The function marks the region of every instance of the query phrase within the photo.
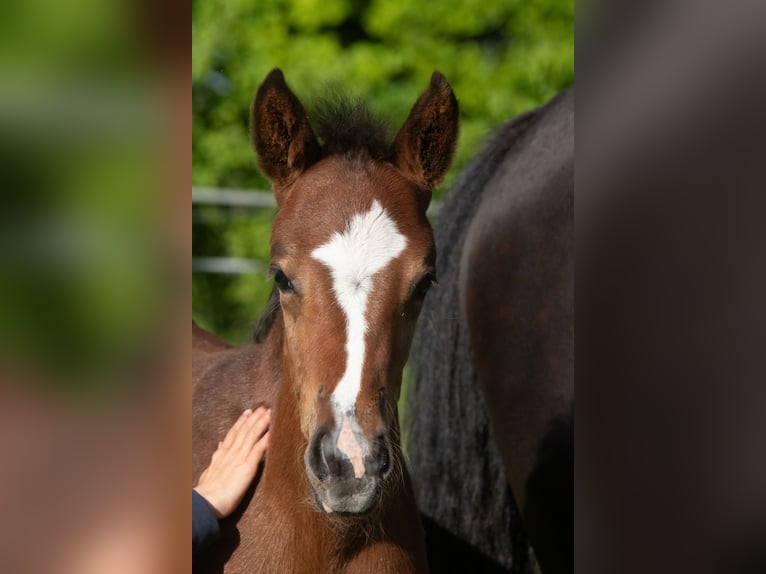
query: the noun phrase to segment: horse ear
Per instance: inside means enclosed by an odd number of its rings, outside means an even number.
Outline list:
[[[458,134],[458,103],[449,83],[441,73],[434,71],[428,89],[422,94],[414,105],[407,119],[397,135],[394,144],[394,160],[397,166],[423,189],[429,192],[442,181],[452,162]]]
[[[259,88],[252,105],[250,125],[252,142],[257,153],[259,166],[264,173],[272,182],[277,203],[282,199],[283,189],[311,165],[320,159],[321,149],[318,141],[311,128],[308,117],[301,103],[288,87],[281,69],[275,68],[267,76]]]

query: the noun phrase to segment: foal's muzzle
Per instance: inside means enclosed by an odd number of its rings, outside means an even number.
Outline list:
[[[380,498],[383,482],[390,473],[391,467],[391,447],[387,432],[381,432],[371,441],[362,436],[360,432],[351,430],[345,421],[340,429],[325,426],[318,428],[311,438],[305,457],[308,476],[318,502],[325,512],[335,512],[343,514],[362,514],[372,510]]]

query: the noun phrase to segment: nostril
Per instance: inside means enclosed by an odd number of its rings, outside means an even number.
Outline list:
[[[318,429],[313,438],[311,444],[309,456],[309,463],[316,476],[320,481],[325,479],[329,473],[329,469],[325,458],[323,446],[325,437],[329,434],[327,428]]]

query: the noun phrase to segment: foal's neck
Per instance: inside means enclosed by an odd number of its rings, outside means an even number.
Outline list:
[[[282,368],[284,348],[284,324],[280,314],[275,320],[263,345],[273,355],[274,375],[280,379],[272,413],[270,432],[270,444],[267,456],[268,460],[262,481],[264,489],[281,493],[280,498],[285,497],[289,489],[293,500],[304,502],[306,495],[305,489],[309,487],[305,474],[301,455],[307,442],[301,431],[298,410],[296,389],[286,370]]]

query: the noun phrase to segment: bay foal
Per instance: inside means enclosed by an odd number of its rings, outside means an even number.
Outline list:
[[[426,215],[432,188],[442,180],[452,160],[457,136],[458,104],[446,79],[436,71],[392,143],[387,141],[385,127],[361,106],[344,101],[326,106],[317,118],[315,135],[303,106],[286,85],[282,72],[274,69],[260,86],[251,110],[251,131],[261,170],[271,180],[278,207],[271,238],[271,269],[277,291],[257,331],[257,344],[233,350],[199,328],[193,326],[193,481],[197,479],[218,443],[242,410],[261,402],[273,406],[270,448],[258,487],[224,526],[224,540],[198,569],[231,572],[321,572],[398,573],[426,571],[423,535],[410,481],[401,455],[397,407],[403,370],[423,298],[434,279],[435,254],[433,236]]]

